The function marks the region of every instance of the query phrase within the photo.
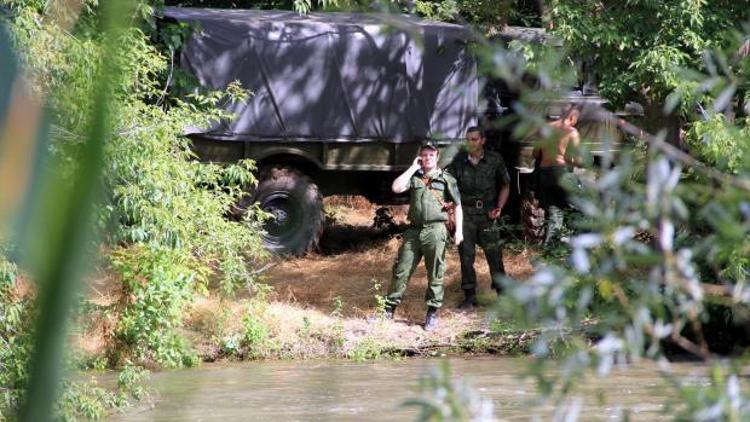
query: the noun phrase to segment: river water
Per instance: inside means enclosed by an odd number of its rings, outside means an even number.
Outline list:
[[[357,421],[414,420],[419,410],[401,405],[405,399],[419,397],[419,380],[441,364],[439,359],[408,359],[398,361],[386,360],[367,363],[356,363],[345,361],[285,361],[209,364],[197,369],[154,373],[148,386],[154,393],[150,404],[140,404],[111,419],[121,421],[267,421],[284,420]],[[631,419],[647,421],[670,418],[663,404],[675,394],[660,377],[654,365],[640,364],[633,368],[615,371],[604,379],[589,378],[577,392],[583,403],[580,420],[603,420],[614,418],[623,407],[631,410]],[[492,401],[498,420],[528,420],[536,414],[544,420],[550,416],[552,409],[534,408],[530,404],[535,396],[534,383],[519,376],[526,370],[525,358],[475,357],[448,359],[454,378],[463,378],[483,397]],[[693,383],[706,383],[705,369],[695,364],[672,364],[673,372]]]

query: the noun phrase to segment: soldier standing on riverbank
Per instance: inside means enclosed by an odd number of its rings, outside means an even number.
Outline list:
[[[461,309],[468,309],[476,305],[476,292],[477,282],[474,267],[477,245],[481,246],[490,269],[492,288],[500,294],[501,288],[501,278],[505,273],[502,258],[502,248],[496,231],[490,230],[494,220],[500,216],[509,196],[509,175],[502,158],[499,153],[485,149],[485,136],[480,127],[469,127],[466,133],[467,150],[456,155],[446,170],[456,178],[462,197],[464,216],[463,220],[464,240],[459,246],[462,281],[461,285],[464,295],[464,299],[460,306]]]
[[[426,143],[421,146],[419,155],[408,169],[393,181],[392,188],[393,192],[398,193],[409,191],[410,203],[408,214],[410,226],[403,234],[403,238],[393,270],[393,276],[386,299],[386,318],[392,319],[395,310],[402,300],[408,283],[420,260],[424,256],[428,279],[428,287],[425,295],[428,308],[424,325],[425,330],[433,330],[437,325],[437,311],[442,306],[444,293],[443,282],[445,267],[445,250],[449,236],[445,222],[449,219],[446,204],[451,202],[455,205],[456,227],[454,242],[459,245],[463,239],[461,202],[455,179],[437,167],[439,152],[436,146],[431,143]]]

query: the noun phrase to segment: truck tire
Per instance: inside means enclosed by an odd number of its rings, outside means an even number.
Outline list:
[[[520,215],[521,223],[523,227],[524,237],[528,242],[537,243],[543,242],[545,235],[545,211],[540,205],[539,201],[535,196],[533,191],[527,191],[520,197]]]
[[[251,201],[257,203],[261,209],[273,215],[273,219],[265,223],[263,238],[264,246],[274,254],[299,256],[309,251],[318,250],[318,243],[323,230],[324,216],[322,198],[316,185],[305,175],[295,169],[287,167],[272,167],[261,172],[259,184],[251,196]]]

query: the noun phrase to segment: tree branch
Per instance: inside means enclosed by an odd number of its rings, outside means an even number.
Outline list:
[[[165,83],[164,89],[160,97],[156,103],[157,106],[161,105],[167,93],[172,81],[174,69],[174,50],[170,45],[170,68],[167,80]]]
[[[718,182],[724,184],[728,184],[744,191],[750,194],[750,180],[736,177],[722,172],[707,165],[681,150],[670,144],[665,142],[661,137],[654,136],[641,128],[617,116],[612,112],[601,107],[597,106],[595,117],[596,120],[602,122],[609,122],[614,124],[624,132],[647,142],[655,147],[671,158],[692,167]]]

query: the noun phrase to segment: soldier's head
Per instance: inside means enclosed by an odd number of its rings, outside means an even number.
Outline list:
[[[432,142],[429,141],[422,144],[420,150],[419,156],[420,156],[421,167],[424,172],[429,172],[436,168],[438,163],[439,153],[438,147]]]
[[[576,125],[580,119],[581,111],[580,106],[573,104],[571,104],[564,110],[561,116],[561,120],[563,121],[564,125],[568,127],[572,127]]]
[[[472,126],[467,129],[466,134],[466,143],[468,152],[471,154],[481,153],[483,151],[485,142],[485,136],[484,131],[480,128],[476,126]]]

